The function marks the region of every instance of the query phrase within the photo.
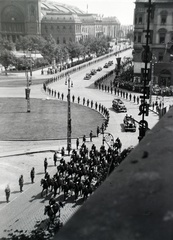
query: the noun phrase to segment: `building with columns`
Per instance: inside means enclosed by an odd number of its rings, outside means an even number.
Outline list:
[[[98,36],[105,35],[113,37],[118,36],[119,31],[120,27],[120,22],[116,18],[112,19],[105,19],[98,15],[86,13],[78,8],[74,6],[70,6],[64,3],[59,3],[47,0],[0,0],[0,34],[2,37],[6,37],[14,42],[21,36],[34,35],[39,35],[46,38],[50,33],[59,44],[66,43],[70,41],[74,41],[77,42],[81,39],[90,36]]]
[[[149,44],[152,56],[151,62],[148,67],[153,66],[153,84],[157,84],[161,87],[168,87],[173,86],[173,0],[151,0],[151,5],[150,32]],[[147,29],[147,18],[148,0],[136,0],[135,4],[134,17],[134,52],[133,50],[134,56],[134,73],[135,79],[140,81],[141,75],[141,68],[144,68],[144,64],[141,59],[142,57],[142,51],[144,50],[143,46],[146,42],[146,34],[145,30]]]

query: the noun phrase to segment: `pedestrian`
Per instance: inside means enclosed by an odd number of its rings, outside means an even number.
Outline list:
[[[47,172],[48,162],[47,163],[47,158],[45,158],[44,163],[44,168],[45,174]]]
[[[72,99],[72,100],[74,104],[75,97],[73,94]]]
[[[86,137],[87,136],[83,135],[83,140],[84,144],[86,141]]]
[[[98,125],[97,127],[97,132],[96,130],[97,134],[97,138],[100,132],[100,129]]]
[[[92,142],[93,134],[92,130],[91,130],[89,135],[90,137],[90,142]]]
[[[85,96],[83,99],[83,105],[85,105]]]
[[[137,104],[139,104],[139,97],[137,95]]]
[[[20,192],[24,191],[23,190],[23,185],[24,181],[23,176],[22,174],[19,179]]]
[[[64,156],[65,154],[65,150],[63,146],[61,149],[61,156]]]
[[[10,192],[10,188],[8,184],[6,188],[5,188],[6,202],[8,203],[9,202]]]
[[[31,170],[30,175],[31,179],[31,183],[34,183],[35,173],[35,171],[34,166]]]
[[[63,92],[61,95],[62,101],[64,97],[64,96]]]
[[[76,149],[78,149],[79,145],[79,138],[77,138],[76,141]]]
[[[58,92],[57,97],[58,95],[58,100],[60,96],[60,92]]]
[[[87,103],[87,108],[89,106],[89,102],[90,102],[88,98]]]
[[[80,102],[80,97],[78,97],[78,105]]]
[[[56,166],[57,158],[57,152],[55,151],[53,156],[54,166]]]

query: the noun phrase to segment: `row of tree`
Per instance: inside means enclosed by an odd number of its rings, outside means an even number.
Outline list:
[[[0,63],[7,69],[11,65],[15,66],[17,69],[21,69],[32,64],[35,68],[42,66],[53,63],[52,62],[54,59],[56,63],[61,65],[66,62],[70,59],[73,63],[73,59],[82,57],[84,59],[92,54],[99,56],[104,54],[108,52],[110,47],[110,42],[111,38],[103,36],[98,38],[94,37],[90,37],[85,40],[81,40],[80,42],[70,42],[67,44],[57,44],[54,38],[51,35],[45,39],[40,36],[21,36],[16,43],[12,42],[10,39],[4,38],[0,38]],[[36,53],[40,53],[43,57],[43,59],[35,60],[26,57],[28,52]],[[26,53],[25,57],[16,57],[13,50],[20,51]]]

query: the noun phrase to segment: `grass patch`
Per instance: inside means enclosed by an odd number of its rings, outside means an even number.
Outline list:
[[[42,140],[67,139],[67,102],[60,101],[56,100],[49,100],[31,99],[31,112],[27,114],[27,101],[23,98],[0,98],[1,121],[0,122],[0,141],[11,140]],[[91,129],[96,136],[96,131],[97,125],[101,126],[103,119],[102,115],[90,108],[84,107],[81,105],[72,103],[71,106],[72,130],[72,138],[80,137],[84,135],[89,136]]]

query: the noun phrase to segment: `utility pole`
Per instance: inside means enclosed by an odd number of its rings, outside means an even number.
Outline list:
[[[145,119],[145,116],[148,116],[149,112],[149,105],[146,101],[146,99],[149,99],[149,87],[148,87],[150,79],[150,69],[146,68],[148,67],[148,63],[151,62],[152,54],[150,50],[149,44],[150,34],[150,24],[151,6],[151,0],[149,0],[148,4],[147,15],[147,29],[143,31],[146,32],[146,44],[142,47],[144,47],[144,49],[142,53],[142,62],[146,63],[144,69],[141,69],[141,73],[143,82],[143,96],[140,96],[141,100],[142,98],[141,104],[139,107],[139,109],[140,111],[138,115],[142,115],[142,120],[138,123],[140,123],[139,128],[139,136],[138,138],[140,142],[143,137],[144,137],[146,132],[148,128],[148,123]]]
[[[68,89],[67,102],[67,147],[68,155],[70,155],[71,147],[71,135],[72,131],[71,124],[71,99],[70,92],[71,88],[73,85],[72,83],[69,75],[67,75],[66,78],[66,80],[65,84],[68,85]]]

